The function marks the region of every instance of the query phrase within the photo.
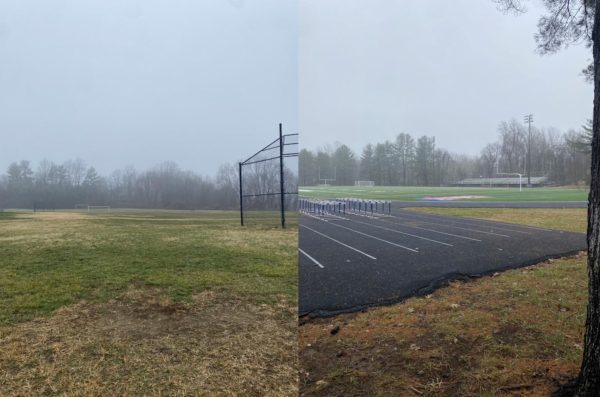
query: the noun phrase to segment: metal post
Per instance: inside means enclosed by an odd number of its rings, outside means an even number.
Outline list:
[[[528,164],[527,166],[528,168],[527,173],[528,183],[528,187],[531,187],[531,121],[529,121],[528,144],[528,161],[527,159]]]
[[[242,164],[240,161],[239,166],[239,190],[240,210],[240,218],[241,226],[244,226],[243,206],[243,202],[242,173]]]
[[[521,193],[522,190],[522,176],[523,175],[519,174],[519,187]]]
[[[527,183],[528,187],[531,187],[531,124],[533,121],[533,114],[529,114],[525,116],[525,122],[528,123],[528,143],[527,164]]]
[[[279,123],[279,138],[280,160],[280,186],[281,208],[281,224],[282,228],[285,228],[285,203],[284,180],[284,165],[283,160],[284,146],[282,130],[282,125],[283,124]]]

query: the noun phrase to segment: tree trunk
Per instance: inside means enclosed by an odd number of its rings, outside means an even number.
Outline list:
[[[600,395],[600,19],[595,17],[593,31],[593,56],[595,69],[594,86],[593,127],[591,174],[591,181],[588,202],[588,227],[587,231],[588,253],[588,290],[589,296],[588,300],[583,359],[578,377],[571,383],[566,385],[555,393],[556,396],[573,396],[584,397]],[[600,17],[600,1],[595,1],[595,15]]]
[[[589,282],[588,289],[589,293],[586,323],[586,328],[583,361],[579,376],[578,395],[583,396],[596,396],[600,394],[600,20],[595,17],[593,33],[593,54],[595,69],[594,90],[593,130],[590,192],[588,202],[588,272]],[[600,15],[600,2],[596,2],[595,9],[595,15]]]

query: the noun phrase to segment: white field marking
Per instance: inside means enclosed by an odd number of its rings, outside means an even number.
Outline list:
[[[318,266],[321,268],[323,268],[325,267],[314,258],[310,255],[304,251],[302,249],[298,248],[299,252],[306,256],[308,258]]]
[[[441,244],[447,246],[453,247],[453,245],[451,244],[428,238],[408,233],[393,229],[388,228],[381,226],[358,221],[350,220],[350,222],[352,222],[366,225],[397,233],[410,236],[417,238],[435,243]]]
[[[377,258],[364,252],[346,244],[342,242],[324,234],[316,230],[304,225],[300,225],[300,227],[303,227],[309,230],[333,241],[341,245],[357,252],[365,256],[374,260],[378,259]]]
[[[328,223],[331,225],[349,230],[356,233],[360,234],[373,239],[387,243],[394,246],[414,252],[420,252],[416,249],[410,248],[393,242],[376,237],[347,227],[338,224],[332,223]]]
[[[474,218],[456,217],[452,217],[454,218],[451,222],[454,224],[461,224],[464,226],[483,226],[476,224],[480,221],[485,221],[493,223],[501,223],[499,222],[486,220]],[[431,219],[437,215],[437,214],[402,214],[405,216],[410,217],[411,215],[416,219]],[[525,234],[531,234],[531,232],[517,230],[500,227],[494,225],[494,229]],[[503,225],[519,227],[522,225],[502,223]],[[432,215],[428,217],[427,215]]]
[[[455,237],[473,241],[482,242],[482,240],[469,237],[450,233],[435,230],[416,226],[410,225],[402,224],[402,226],[424,230],[436,233]],[[393,215],[389,217],[395,218],[400,220],[402,219]]]
[[[449,227],[464,230],[471,231],[473,232],[486,234],[499,236],[509,238],[512,237],[507,235],[496,233],[483,231],[475,229],[466,228],[457,226],[454,226],[449,224],[445,224],[446,227]],[[441,224],[435,222],[423,220],[424,219],[418,218],[416,219],[412,218],[414,221],[432,224],[437,225]]]

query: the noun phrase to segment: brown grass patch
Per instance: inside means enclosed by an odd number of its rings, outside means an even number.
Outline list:
[[[579,368],[586,299],[586,256],[581,254],[572,258],[550,261],[543,264],[466,282],[456,282],[426,297],[411,298],[400,304],[370,309],[362,312],[309,321],[300,328],[301,395],[310,396],[529,396],[547,396],[562,382],[575,375]]]
[[[37,212],[39,213],[27,214],[20,214],[18,215],[20,218],[29,217],[40,220],[56,221],[60,221],[81,220],[88,219],[92,216],[86,213],[76,212]]]
[[[190,304],[174,303],[157,290],[132,288],[120,298],[104,304],[81,303],[61,308],[54,316],[0,328],[0,388],[3,396],[48,395],[100,396],[113,395],[225,395],[268,396],[295,395],[297,391],[296,309],[283,299],[277,305],[261,305],[214,292],[206,292],[196,296]]]

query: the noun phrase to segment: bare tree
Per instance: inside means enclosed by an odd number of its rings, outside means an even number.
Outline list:
[[[500,157],[501,147],[499,143],[494,143],[486,145],[482,150],[481,155],[481,162],[483,163],[484,173],[485,177],[493,177],[497,171],[496,168],[497,163]]]
[[[78,159],[65,161],[63,165],[66,169],[72,185],[76,186],[80,186],[83,181],[85,174],[86,170],[86,166],[85,162],[81,159],[77,158]]]
[[[402,185],[406,186],[407,185],[411,175],[414,161],[415,157],[415,143],[413,138],[409,134],[405,133],[401,133],[396,137],[395,144],[395,148],[396,154],[401,171]]]

